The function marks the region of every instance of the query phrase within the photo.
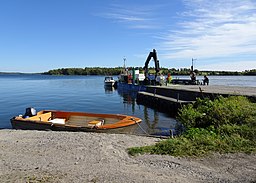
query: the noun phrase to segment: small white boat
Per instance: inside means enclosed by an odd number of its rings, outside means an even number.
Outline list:
[[[115,83],[115,79],[114,81],[113,77],[109,76],[106,76],[104,82],[105,86],[109,87],[113,87]]]

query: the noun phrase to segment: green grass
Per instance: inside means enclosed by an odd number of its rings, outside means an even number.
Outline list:
[[[222,97],[214,101],[204,100],[199,100],[193,105],[185,106],[180,112],[178,118],[185,128],[185,132],[181,135],[175,138],[162,141],[152,146],[129,148],[128,153],[132,155],[148,153],[151,154],[161,154],[177,156],[202,156],[213,152],[226,153],[234,153],[238,152],[251,153],[256,152],[256,105],[247,100],[245,97],[236,97],[222,98]]]

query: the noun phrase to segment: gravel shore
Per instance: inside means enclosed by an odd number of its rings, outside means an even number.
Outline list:
[[[156,138],[136,136],[134,135],[93,133],[71,132],[33,131],[8,130],[0,130],[0,178],[1,182],[98,182],[150,182],[157,182],[161,183],[180,182],[185,183],[190,182],[256,182],[256,155],[238,154],[229,154],[221,155],[217,154],[202,158],[179,158],[170,156],[154,155],[141,155],[133,157],[128,155],[126,149],[129,147],[149,145],[153,144],[161,140]]]

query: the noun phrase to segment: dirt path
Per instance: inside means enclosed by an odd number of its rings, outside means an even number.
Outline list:
[[[115,134],[82,133],[60,132],[26,131],[6,130],[0,130],[0,178],[1,182],[112,182],[160,182],[158,183],[183,182],[256,182],[256,155],[235,154],[221,155],[216,155],[204,158],[197,159],[187,158],[176,158],[171,156],[149,155],[145,155],[133,157],[129,156],[126,151],[128,147],[148,145],[156,143],[159,139],[131,135]]]

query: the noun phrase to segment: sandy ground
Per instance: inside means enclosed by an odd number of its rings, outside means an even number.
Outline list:
[[[169,182],[234,182],[256,182],[256,155],[236,154],[232,154],[220,155],[216,154],[208,157],[195,159],[191,158],[178,158],[170,156],[150,155],[141,155],[133,157],[128,155],[126,150],[128,147],[149,145],[155,143],[161,139],[121,134],[78,133],[68,132],[34,131],[4,130],[0,130],[0,178],[1,182],[100,182],[147,182],[145,183],[156,182],[162,183]]]

